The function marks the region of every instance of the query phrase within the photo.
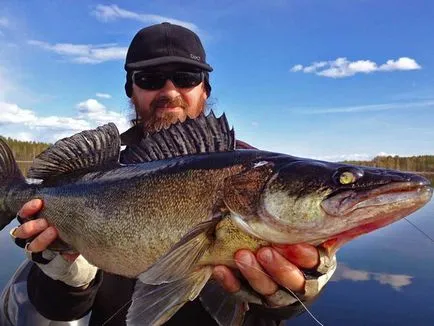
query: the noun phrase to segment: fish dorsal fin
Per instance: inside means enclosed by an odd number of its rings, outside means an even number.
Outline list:
[[[119,164],[119,158],[121,143],[119,133],[116,125],[111,122],[96,129],[84,131],[67,138],[62,139],[36,157],[28,173],[29,178],[41,179],[45,181],[53,181],[67,175],[81,175],[91,171],[101,170],[105,167],[113,166]]]
[[[13,154],[11,150],[5,141],[0,137],[0,184],[5,184],[7,180],[11,180],[16,179],[20,181],[25,180],[16,162]]]
[[[234,130],[230,129],[225,114],[217,118],[212,111],[207,116],[203,113],[196,118],[188,118],[183,122],[178,122],[164,129],[149,135],[141,140],[139,144],[127,147],[122,153],[122,162],[131,164],[166,159],[181,156],[203,153],[223,152],[235,150],[235,141]]]

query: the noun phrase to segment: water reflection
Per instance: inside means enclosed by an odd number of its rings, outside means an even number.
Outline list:
[[[351,268],[340,262],[337,269],[330,282],[337,282],[341,280],[349,280],[357,282],[364,281],[376,281],[381,284],[391,286],[394,290],[399,291],[404,287],[410,285],[412,282],[413,277],[409,275],[399,274],[393,274],[373,272]]]

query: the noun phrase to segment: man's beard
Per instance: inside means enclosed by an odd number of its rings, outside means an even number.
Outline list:
[[[136,99],[133,94],[131,98],[131,104],[134,108],[136,113],[136,123],[143,126],[144,131],[151,132],[156,132],[164,128],[168,128],[170,125],[180,121],[184,121],[188,115],[188,105],[181,96],[175,98],[165,97],[161,97],[151,102],[150,106],[150,110],[143,110],[139,107]],[[162,107],[179,107],[183,110],[180,112],[162,111],[158,112],[157,109]],[[198,104],[199,110],[195,110],[192,112],[203,112],[206,104],[206,100],[201,98],[200,102]],[[139,112],[146,112],[146,116],[141,116]]]

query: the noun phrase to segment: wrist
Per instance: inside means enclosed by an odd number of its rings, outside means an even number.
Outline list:
[[[51,278],[51,279],[60,281],[72,287],[79,289],[86,289],[94,278],[97,272],[97,268],[89,263],[87,261],[84,257],[80,255],[73,261],[68,261],[61,254],[56,253],[54,258],[47,264],[37,264],[44,274]]]

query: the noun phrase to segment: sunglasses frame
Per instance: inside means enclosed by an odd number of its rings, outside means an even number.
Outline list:
[[[134,84],[141,89],[146,90],[157,90],[163,88],[167,80],[171,80],[172,83],[178,88],[190,88],[198,86],[198,85],[204,81],[205,76],[203,71],[182,71],[162,72],[164,71],[147,72],[142,70],[138,70],[133,72],[132,76],[132,80],[133,84]],[[144,88],[137,84],[135,80],[135,76],[139,73],[143,73],[151,75],[160,75],[164,77],[164,81],[163,81],[161,86],[159,87]],[[174,76],[176,74],[181,74],[179,73],[200,74],[200,80],[196,85],[190,86],[180,86],[176,81],[175,83]]]

